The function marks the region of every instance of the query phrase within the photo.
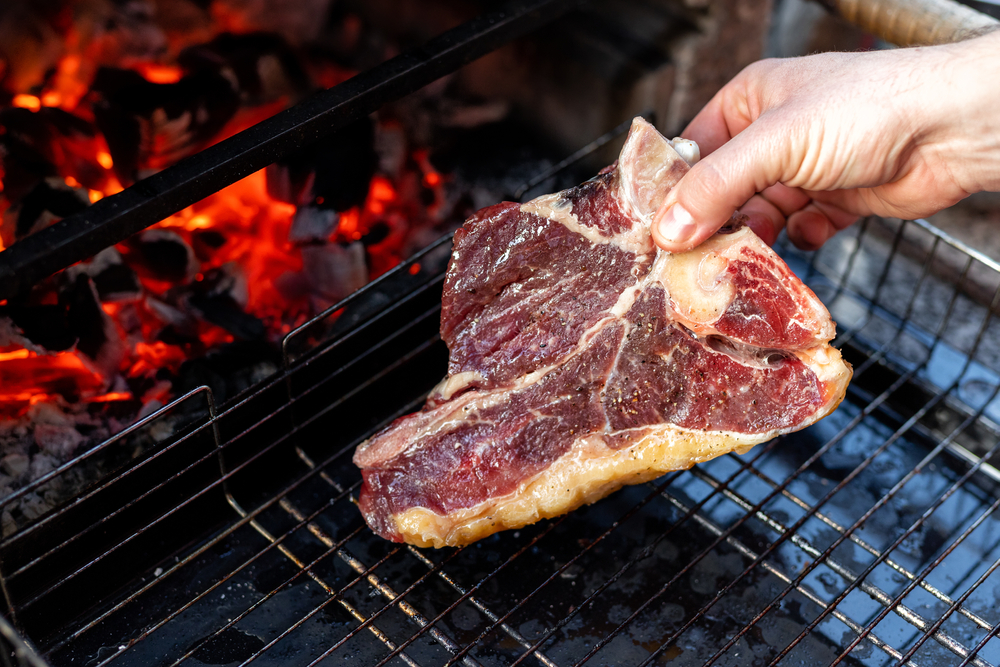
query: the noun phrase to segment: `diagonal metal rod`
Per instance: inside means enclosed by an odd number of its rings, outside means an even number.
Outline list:
[[[116,195],[106,197],[79,214],[67,218],[24,239],[0,253],[0,301],[22,293],[42,279],[106,248],[264,167],[418,89],[550,21],[579,4],[579,0],[512,0],[436,37],[423,46],[407,52],[305,100],[248,129],[139,182]]]
[[[459,600],[467,600],[495,624],[499,617],[483,603],[478,597],[474,596],[464,587],[458,583],[442,569],[443,562],[436,564],[415,547],[407,544],[407,551],[463,597]],[[521,634],[505,623],[501,627],[509,636],[524,647],[529,647],[529,642]],[[343,486],[337,482],[324,472],[320,472],[320,478],[340,494],[344,492]],[[316,465],[308,454],[296,446],[296,452],[299,457],[310,469],[314,469]],[[547,667],[557,667],[555,663],[543,654],[538,654],[539,661]],[[431,621],[431,627],[439,620],[436,618]],[[455,551],[448,559],[450,560],[459,551]],[[405,648],[406,644],[399,646],[400,650]]]
[[[892,608],[894,600],[890,595],[876,585],[866,581],[852,570],[830,555],[823,557],[823,552],[796,531],[788,541],[803,551],[815,562],[821,562],[850,584],[860,581],[861,590],[885,607]],[[897,614],[908,622],[921,629],[928,627],[930,623],[911,608],[898,603]],[[773,531],[780,535],[790,532],[788,528],[763,510],[759,510],[755,513],[758,520]],[[742,496],[728,489],[723,494],[747,512],[753,507],[752,503]],[[713,477],[697,468],[693,468],[693,474],[714,487],[720,484]],[[870,634],[870,628],[851,626],[859,636],[856,640],[858,644]],[[824,603],[821,607],[825,613],[833,613],[837,619],[843,621],[837,613],[837,608]],[[953,646],[958,641],[942,633],[942,639]],[[802,593],[805,585],[800,579],[794,589]],[[897,660],[908,662],[912,654],[902,657],[896,655]],[[911,580],[916,580],[914,585],[924,580],[922,576],[915,577],[911,575]],[[788,579],[784,582],[790,585],[794,583],[792,579]],[[767,569],[767,562],[763,561],[761,566]]]
[[[279,545],[277,549],[300,570],[305,571],[309,577],[319,585],[330,597],[329,601],[335,599],[341,607],[359,622],[366,625],[370,632],[391,650],[395,647],[395,643],[380,629],[372,624],[367,624],[368,618],[341,595],[347,588],[338,589],[328,583],[312,569],[307,569],[307,564],[299,558],[285,545]],[[401,547],[396,547],[371,566],[362,568],[356,571],[355,581],[359,581],[363,578],[372,577],[374,570],[389,560],[391,556],[400,551]],[[270,543],[276,540],[266,528],[255,519],[250,519],[250,525]],[[419,667],[418,663],[406,654],[400,654],[401,659],[410,667]],[[227,499],[237,512],[245,512],[234,499],[227,494]],[[335,543],[331,543],[328,547],[336,551]]]
[[[954,600],[947,594],[925,580],[920,580],[919,584],[921,588],[948,605],[953,604]],[[989,629],[992,625],[973,611],[961,606],[957,611],[983,629]],[[849,540],[870,554],[877,557],[882,553],[862,538],[853,533],[849,535]],[[822,512],[818,512],[813,516],[837,532],[842,534],[848,531],[846,527],[838,523]],[[910,581],[916,579],[916,575],[890,557],[883,562]],[[786,489],[781,494],[802,509],[807,511],[812,507],[809,503]],[[748,471],[773,489],[779,484],[752,466],[748,466]],[[712,484],[718,484],[714,477],[701,473],[713,480]],[[696,474],[701,470],[696,468],[691,471]],[[741,506],[746,501],[740,501]],[[734,455],[735,460],[740,460]],[[819,555],[818,551],[813,556]],[[792,542],[797,543],[793,538]]]
[[[1000,567],[1000,559],[996,559],[990,566],[949,608],[916,643],[903,657],[905,659],[912,656],[926,641],[930,637],[939,630],[942,625],[960,608],[977,589],[983,583]],[[991,515],[1000,505],[1000,499],[997,499],[991,507],[990,511]],[[976,655],[969,658],[974,660]],[[937,567],[938,563],[934,563],[934,567]],[[987,515],[982,518],[985,520]]]
[[[760,555],[738,539],[730,535],[724,541],[752,562],[758,562]],[[900,661],[903,657],[901,653],[889,644],[870,632],[865,638],[875,646],[890,656]],[[807,586],[801,582],[796,585],[796,590],[809,600],[824,610],[830,608],[828,604]],[[725,530],[699,512],[694,514],[694,518],[697,523],[716,536],[721,535]],[[861,635],[863,627],[835,607],[830,610],[834,617],[846,625],[856,634]],[[776,566],[765,560],[760,562],[763,569],[787,584],[792,585],[793,578]],[[671,494],[664,492],[663,496],[681,511],[686,511],[688,506]],[[903,663],[915,667],[911,661],[907,660]],[[656,659],[651,656],[650,660]]]

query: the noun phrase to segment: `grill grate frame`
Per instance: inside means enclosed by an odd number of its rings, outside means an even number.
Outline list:
[[[349,501],[360,479],[348,459],[355,445],[380,425],[415,409],[443,368],[443,346],[436,334],[439,294],[450,239],[438,242],[284,339],[282,371],[227,406],[216,407],[210,389],[203,386],[4,501],[5,507],[120,449],[135,457],[0,544],[9,615],[54,664],[198,664],[214,652],[237,663],[328,664],[343,658],[358,664],[590,664],[739,663],[747,650],[760,665],[807,658],[827,664],[996,664],[1000,658],[1000,614],[982,599],[984,590],[1000,591],[996,542],[996,455],[1000,448],[1000,368],[990,345],[1000,333],[994,314],[1000,301],[1000,265],[921,221],[869,220],[835,238],[817,253],[801,253],[783,244],[781,254],[830,307],[842,330],[836,343],[857,366],[848,399],[835,415],[804,431],[631,488],[577,513],[459,549],[436,552],[385,543],[367,532]],[[123,551],[138,557],[117,587],[69,611],[57,628],[43,620],[69,590],[102,591],[101,567]],[[186,536],[170,521],[204,511],[208,517]],[[927,548],[911,539],[933,525],[946,532]],[[145,481],[156,467],[160,477],[116,505],[136,478]],[[168,549],[129,550],[151,534]],[[165,424],[178,433],[155,442],[143,437]],[[329,434],[343,415],[356,420],[344,434]],[[969,571],[966,575],[947,576],[957,554]],[[592,570],[595,579],[580,592],[571,588]],[[639,626],[651,615],[667,619],[651,630]],[[178,498],[170,504],[152,502],[168,490]],[[222,602],[243,587],[240,605]],[[862,502],[843,502],[843,491]]]

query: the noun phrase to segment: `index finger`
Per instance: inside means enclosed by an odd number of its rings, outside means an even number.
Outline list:
[[[712,153],[732,138],[728,124],[725,118],[724,103],[722,97],[723,91],[720,90],[686,127],[680,135],[684,138],[697,142],[702,156]]]

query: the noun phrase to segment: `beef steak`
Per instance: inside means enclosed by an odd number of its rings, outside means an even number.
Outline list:
[[[742,452],[777,435],[805,427],[831,412],[843,397],[852,371],[830,344],[836,328],[823,304],[752,231],[737,220],[693,251],[674,255],[654,248],[649,231],[652,215],[688,166],[666,139],[641,118],[635,120],[618,162],[581,186],[521,204],[505,202],[477,212],[456,234],[443,295],[441,333],[450,351],[449,371],[420,412],[400,419],[358,447],[354,457],[365,478],[358,505],[372,530],[388,539],[435,547],[464,545],[500,530],[523,526],[595,501],[626,484],[639,483],[734,450]]]

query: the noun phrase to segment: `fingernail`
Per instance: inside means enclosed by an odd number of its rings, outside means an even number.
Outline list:
[[[675,204],[667,210],[657,223],[659,234],[664,238],[674,243],[683,243],[693,237],[697,229],[693,218],[689,212],[679,204]]]

